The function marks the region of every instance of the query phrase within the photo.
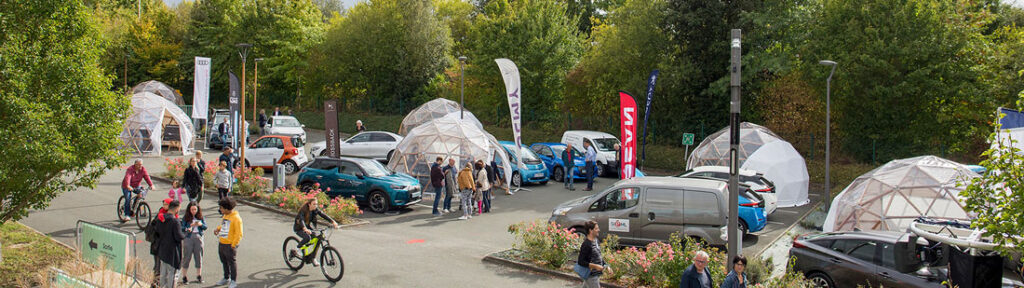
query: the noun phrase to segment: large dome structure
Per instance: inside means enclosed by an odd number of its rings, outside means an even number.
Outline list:
[[[132,89],[132,95],[144,92],[150,92],[162,97],[177,105],[185,105],[182,95],[167,84],[154,80],[149,80],[136,85]]]
[[[935,156],[921,156],[912,158],[893,160],[857,178],[839,194],[834,198],[823,227],[824,232],[855,230],[874,230],[905,231],[916,218],[923,217],[950,220],[968,220],[972,218],[964,209],[959,194],[972,179],[979,176],[962,164]]]
[[[170,101],[156,94],[148,92],[133,94],[131,101],[132,114],[125,120],[120,138],[131,151],[141,154],[152,154],[161,155],[163,145],[177,146],[184,155],[188,154],[194,138],[193,131],[193,125],[188,115],[176,105]]]
[[[469,122],[481,130],[483,130],[483,124],[476,118],[474,114],[467,110],[460,110],[461,106],[456,102],[443,98],[437,98],[421,105],[406,115],[401,124],[398,133],[400,135],[405,135],[414,128],[422,124],[436,119],[447,118],[457,119]],[[464,113],[464,118],[459,114]]]
[[[804,159],[791,144],[763,126],[743,121],[740,125],[740,144],[737,157],[740,168],[752,170],[762,173],[764,177],[773,182],[776,188],[779,207],[787,207],[800,206],[809,203],[808,193],[809,177]],[[690,155],[687,162],[687,170],[700,166],[729,166],[729,126],[707,137],[696,147]]]
[[[492,135],[468,122],[449,118],[442,118],[429,121],[412,129],[396,147],[388,166],[393,171],[405,173],[417,178],[425,187],[429,187],[429,168],[437,157],[442,157],[447,164],[448,159],[455,159],[459,169],[469,161],[483,160],[489,164],[495,156],[500,159],[500,163],[510,163],[508,158],[502,147]],[[511,172],[511,168],[507,164],[503,164],[501,168]],[[509,179],[505,179],[507,184]]]

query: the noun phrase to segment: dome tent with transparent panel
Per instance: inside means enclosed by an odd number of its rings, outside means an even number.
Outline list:
[[[448,159],[455,159],[457,167],[462,168],[469,161],[483,160],[488,164],[495,157],[499,157],[502,163],[510,163],[508,157],[496,139],[490,134],[470,122],[445,117],[427,122],[411,130],[397,146],[388,166],[392,171],[405,173],[417,178],[425,187],[429,187],[429,167],[439,157],[443,157],[446,166]],[[500,168],[506,171],[512,171],[508,164],[503,164]],[[507,184],[509,179],[505,179]]]
[[[467,110],[460,110],[460,105],[453,101],[443,98],[437,98],[421,105],[406,115],[401,124],[398,133],[400,135],[405,135],[415,127],[432,120],[444,118],[445,117],[467,121],[483,131],[483,124],[476,118],[474,114]]]
[[[136,85],[132,89],[132,94],[135,94],[145,92],[149,92],[155,94],[168,100],[176,105],[185,105],[182,95],[166,84],[155,80],[149,80]]]
[[[970,220],[971,216],[964,210],[959,194],[971,180],[979,175],[969,170],[965,165],[935,156],[921,156],[912,158],[893,160],[860,176],[835,197],[830,208],[823,227],[823,231],[876,230],[905,231],[916,218],[921,217],[950,220]]]
[[[763,173],[764,177],[775,184],[778,201],[778,207],[787,207],[800,206],[809,203],[808,193],[809,179],[805,160],[792,145],[767,128],[753,123],[743,122],[740,126],[740,143],[737,157],[739,168],[757,171]],[[707,137],[692,151],[687,162],[687,170],[700,166],[729,166],[729,126]]]
[[[184,155],[188,153],[193,141],[193,125],[189,116],[176,105],[163,97],[147,92],[132,95],[132,114],[125,119],[123,128],[120,138],[129,149],[135,153],[160,155],[162,151],[162,146],[166,144],[172,144],[179,147]]]

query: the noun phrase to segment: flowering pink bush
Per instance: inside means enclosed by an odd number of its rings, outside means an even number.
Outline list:
[[[525,257],[529,260],[537,262],[550,268],[560,268],[567,262],[569,255],[578,249],[581,241],[580,236],[574,233],[573,229],[566,229],[559,226],[555,223],[547,222],[543,220],[536,220],[532,222],[522,222],[512,225],[508,228],[509,232],[515,235],[516,241],[512,246],[523,251]]]
[[[270,180],[262,177],[264,173],[263,169],[258,167],[254,169],[247,167],[241,167],[234,169],[234,176],[237,180],[233,188],[234,193],[241,195],[248,195],[252,193],[264,193],[270,188]]]
[[[309,199],[316,198],[322,209],[326,214],[340,223],[349,223],[352,215],[362,214],[362,210],[358,208],[358,204],[354,198],[337,197],[332,199],[318,187],[306,193],[294,187],[286,188],[280,188],[270,193],[260,193],[254,192],[247,195],[258,201],[277,206],[289,211],[297,212],[301,206]]]
[[[205,187],[216,187],[214,180],[214,176],[218,169],[218,162],[210,160],[212,161],[205,161],[205,167],[204,171],[202,171],[204,183]]]
[[[175,179],[179,180],[183,178],[184,171],[187,167],[188,162],[185,162],[183,158],[165,158],[165,163],[164,163],[166,170],[164,176],[171,179]]]

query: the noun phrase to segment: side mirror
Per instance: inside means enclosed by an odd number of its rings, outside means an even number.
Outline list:
[[[365,177],[363,173],[361,172],[355,172],[355,176],[360,179],[364,179]]]
[[[304,128],[307,126],[303,124],[299,125],[302,127],[300,128]]]

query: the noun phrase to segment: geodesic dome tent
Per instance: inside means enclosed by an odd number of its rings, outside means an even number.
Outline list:
[[[839,194],[834,198],[823,227],[824,232],[855,230],[853,229],[870,230],[906,231],[915,218],[922,217],[950,220],[970,220],[971,216],[964,210],[959,194],[967,185],[971,179],[980,176],[969,170],[965,165],[935,156],[922,156],[912,158],[893,160],[857,178]]]
[[[153,93],[166,99],[177,105],[185,105],[182,95],[169,86],[161,82],[154,80],[150,80],[141,83],[133,87],[132,91],[132,95],[144,92],[148,92]]]
[[[738,154],[738,163],[741,169],[748,169],[763,173],[764,177],[775,184],[779,207],[787,207],[800,206],[809,203],[808,194],[809,177],[804,159],[791,144],[763,126],[743,121],[740,125],[740,142]],[[729,166],[729,126],[705,138],[691,153],[687,162],[687,170],[700,166]]]
[[[397,133],[404,136],[415,127],[432,120],[448,117],[454,119],[460,119],[471,123],[481,130],[483,130],[483,124],[476,118],[474,114],[467,110],[463,111],[465,114],[464,120],[460,114],[460,105],[453,101],[443,98],[437,98],[421,105],[409,113],[403,120]]]
[[[126,146],[136,153],[161,155],[163,145],[179,147],[184,155],[188,153],[194,139],[192,122],[188,115],[172,102],[156,94],[148,92],[133,94],[131,99],[132,107],[132,114],[125,121],[120,137]]]
[[[469,161],[483,160],[489,164],[495,155],[500,158],[504,171],[512,171],[508,165],[509,159],[502,147],[492,135],[466,121],[448,118],[442,118],[427,122],[411,130],[397,146],[388,166],[392,171],[405,173],[417,178],[425,187],[429,187],[429,166],[439,157],[443,157],[446,164],[449,158],[456,158],[456,164],[460,169]],[[505,172],[507,184],[511,174]]]

